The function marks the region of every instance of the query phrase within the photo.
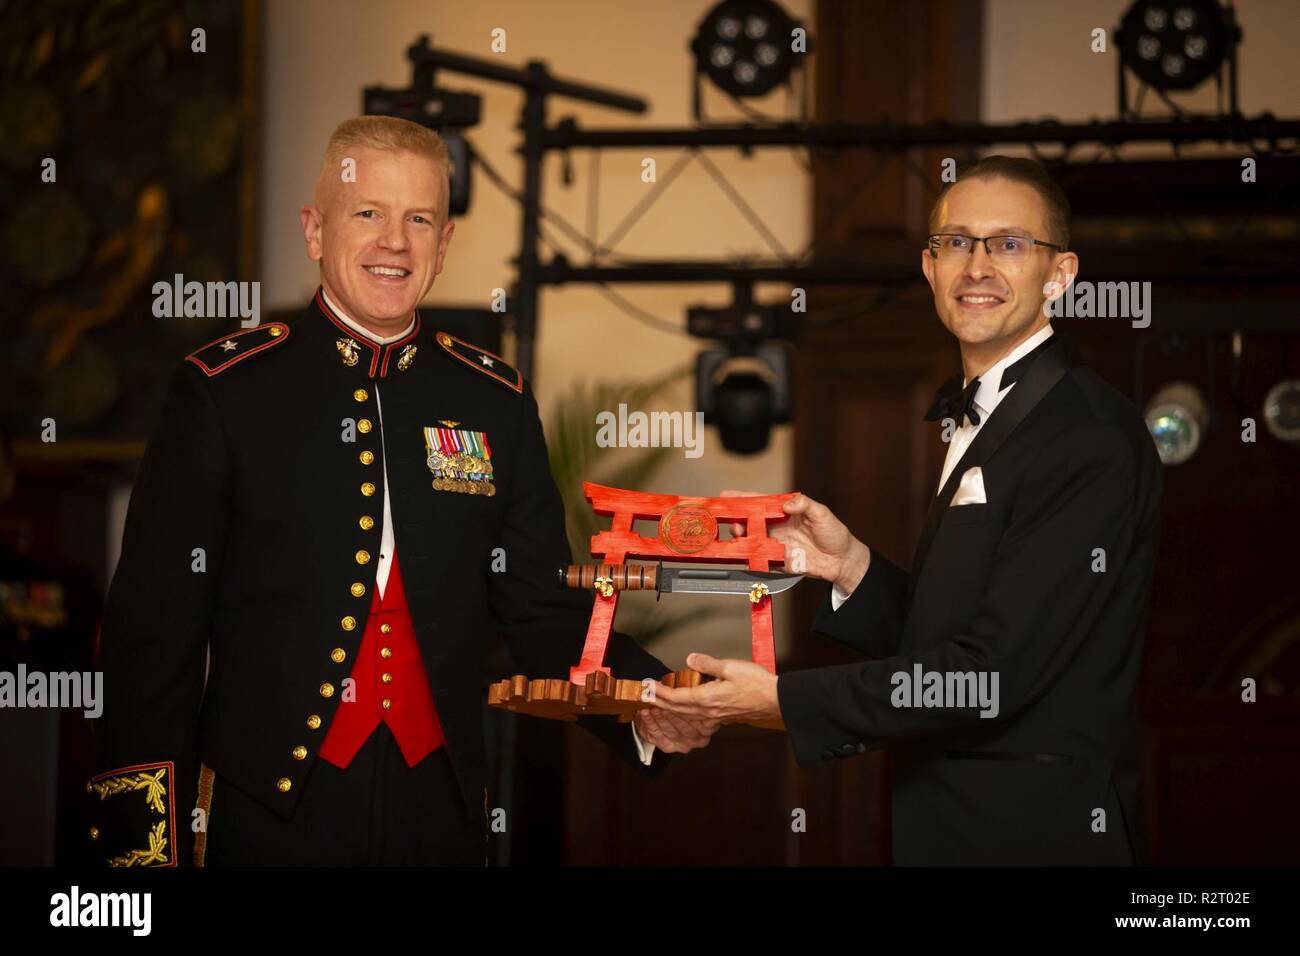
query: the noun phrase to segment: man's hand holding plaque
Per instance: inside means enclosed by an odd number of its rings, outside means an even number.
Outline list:
[[[720,659],[698,652],[688,656],[686,666],[715,679],[690,687],[658,687],[654,703],[659,712],[682,718],[727,722],[774,723],[782,719],[777,694],[777,676],[753,662],[736,659]],[[801,494],[788,498],[781,507],[790,520],[770,526],[770,536],[785,545],[787,570],[831,581],[842,599],[855,588],[865,574],[870,561],[870,552],[825,505]],[[721,492],[723,497],[749,496],[754,493],[729,490]],[[738,524],[731,524],[732,537],[744,536],[745,528]]]

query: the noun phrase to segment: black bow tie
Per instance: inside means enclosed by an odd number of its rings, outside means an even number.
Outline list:
[[[980,381],[978,377],[963,389],[963,375],[959,374],[949,379],[938,391],[934,402],[925,416],[927,421],[951,418],[960,426],[968,416],[972,425],[980,425],[980,417],[973,400]],[[1009,366],[1002,373],[999,390],[1004,390],[1017,382],[1040,352],[1056,341],[1056,336],[1052,335]]]
[[[979,425],[981,420],[974,401],[975,395],[980,383],[978,378],[974,379],[963,389],[963,376],[958,374],[946,381],[938,391],[934,402],[925,416],[925,420],[930,421],[952,418],[960,428],[968,416],[972,425]]]

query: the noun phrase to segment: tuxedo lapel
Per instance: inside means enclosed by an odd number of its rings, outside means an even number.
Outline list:
[[[1055,335],[1029,366],[1023,377],[994,410],[950,474],[939,494],[931,501],[914,558],[909,584],[909,603],[930,546],[966,470],[976,466],[983,467],[1002,443],[1069,370],[1071,364],[1059,335]]]

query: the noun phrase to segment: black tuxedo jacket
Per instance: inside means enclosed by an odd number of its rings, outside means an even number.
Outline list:
[[[186,863],[192,850],[191,817],[201,763],[285,818],[292,815],[355,660],[365,628],[381,544],[385,465],[400,569],[428,680],[465,805],[476,815],[487,803],[484,731],[486,639],[497,632],[529,677],[565,677],[579,657],[591,610],[592,596],[556,587],[556,570],[570,561],[562,503],[550,473],[537,403],[522,377],[502,360],[420,323],[403,341],[378,346],[338,322],[318,295],[301,320],[242,331],[195,353],[177,369],[134,489],[101,634],[106,703],[96,730],[102,771],[86,786],[102,820],[97,833],[102,858],[126,865]],[[434,488],[423,429],[442,421],[487,435],[495,494],[468,494]],[[623,635],[613,635],[606,660],[617,677],[659,679],[668,669]],[[639,768],[630,726],[597,717],[580,721]],[[491,570],[496,547],[504,550],[505,571]],[[352,340],[353,365],[339,348]]]
[[[893,747],[893,850],[897,864],[1125,864],[1140,861],[1139,746],[1135,697],[1157,541],[1162,476],[1158,455],[1135,405],[1092,372],[1066,358],[1060,340],[1043,348],[986,421],[934,502],[910,573],[873,550],[867,574],[837,612],[824,602],[813,630],[858,649],[869,659],[862,664],[789,672],[778,679],[779,702],[799,764],[810,767],[888,744]],[[896,673],[914,674],[918,663],[923,674],[998,673],[998,713],[990,718],[949,698],[939,707],[907,706]],[[964,471],[981,466],[988,503],[949,506]]]

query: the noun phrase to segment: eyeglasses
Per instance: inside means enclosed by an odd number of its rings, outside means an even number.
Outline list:
[[[1006,265],[1023,263],[1036,246],[1045,246],[1060,252],[1065,251],[1064,246],[1023,236],[1007,235],[983,237],[976,237],[959,234],[935,234],[927,237],[931,257],[947,261],[963,260],[972,255],[976,242],[982,242],[986,252],[994,262]]]

